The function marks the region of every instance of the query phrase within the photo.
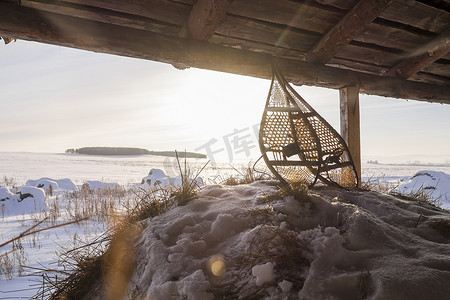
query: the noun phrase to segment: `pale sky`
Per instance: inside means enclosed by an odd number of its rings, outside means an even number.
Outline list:
[[[260,122],[270,84],[270,80],[265,80],[217,72],[195,69],[179,70],[168,64],[96,53],[18,40],[7,45],[0,43],[0,151],[40,152],[61,153],[67,149],[91,146],[116,146],[145,148],[151,150],[185,150],[205,153],[206,143],[215,152],[216,160],[255,159],[260,155],[253,128]],[[383,157],[406,157],[410,160],[433,161],[450,161],[450,106],[364,95],[360,95],[361,115],[361,143],[363,159],[383,159]],[[296,87],[297,91],[339,132],[339,96],[337,90],[309,87]],[[232,137],[239,137],[248,147],[233,148]]]

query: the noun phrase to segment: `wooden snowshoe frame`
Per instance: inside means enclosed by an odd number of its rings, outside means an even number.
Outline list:
[[[259,138],[259,144],[265,162],[274,175],[285,184],[300,182],[312,187],[319,180],[326,184],[348,188],[356,187],[359,183],[359,179],[350,153],[346,144],[342,137],[292,88],[279,71],[277,67],[272,65],[272,81],[260,127]]]

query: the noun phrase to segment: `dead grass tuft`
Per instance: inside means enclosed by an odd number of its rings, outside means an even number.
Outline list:
[[[222,283],[214,287],[213,292],[217,299],[260,299],[269,296],[269,290],[277,287],[277,283],[286,280],[293,283],[292,294],[298,294],[304,284],[306,272],[311,262],[305,257],[310,251],[299,239],[295,232],[275,226],[262,225],[250,244],[246,253],[237,257],[231,263],[230,269],[232,269]],[[274,265],[274,272],[276,279],[261,286],[256,286],[252,278],[252,268],[257,265],[263,264],[271,261]]]
[[[364,181],[361,182],[361,189],[371,191],[375,191],[383,193],[387,193],[398,186],[398,182],[397,184],[388,182],[383,180],[380,180],[380,178],[375,178],[374,180],[373,176]]]
[[[209,164],[209,160],[194,177],[192,174],[190,168],[188,168],[186,158],[186,153],[185,151],[184,168],[184,173],[182,170],[177,150],[175,151],[181,179],[182,183],[181,187],[177,187],[172,191],[171,196],[179,206],[183,206],[194,200],[198,198],[197,191],[199,187],[197,180],[198,177],[205,167]]]
[[[232,186],[239,185],[240,181],[234,176],[232,176],[228,177],[228,178],[224,180],[222,184],[225,185]]]
[[[305,202],[309,200],[308,192],[308,188],[305,184],[298,182],[294,183],[289,184],[291,185],[281,187],[274,193],[273,194],[269,194],[263,197],[263,201],[267,203],[284,198],[290,196],[294,197],[297,201],[301,202]]]
[[[389,194],[394,196],[398,198],[417,202],[420,204],[428,204],[437,207],[439,206],[442,195],[434,199],[431,197],[432,189],[425,187],[421,187],[418,189],[414,189],[410,192],[406,194],[405,193],[401,193],[397,191],[390,191]]]
[[[245,167],[243,167],[239,170],[230,164],[231,168],[238,173],[238,176],[231,175],[231,176],[224,180],[223,180],[221,184],[228,185],[249,184],[257,181],[269,179],[273,179],[273,176],[265,172],[256,170],[255,166],[258,161],[257,160],[254,164],[250,163]]]

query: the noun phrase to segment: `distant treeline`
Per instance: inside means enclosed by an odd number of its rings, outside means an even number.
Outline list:
[[[175,151],[150,151],[146,149],[139,148],[117,147],[83,147],[78,149],[67,149],[64,153],[72,153],[94,155],[154,155],[161,156],[176,157]],[[184,158],[186,155],[186,158],[206,158],[206,155],[198,153],[190,152],[178,151],[180,158]]]

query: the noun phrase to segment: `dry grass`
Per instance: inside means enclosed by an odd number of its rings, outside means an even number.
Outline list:
[[[110,230],[91,243],[80,245],[64,252],[60,256],[59,264],[63,267],[64,272],[49,269],[44,270],[45,278],[43,286],[36,297],[44,297],[50,299],[82,299],[94,294],[101,295],[105,299],[121,299],[128,287],[129,279],[134,268],[134,244],[142,228],[140,221],[160,215],[173,207],[177,200],[173,195],[172,186],[166,189],[144,190],[133,191],[135,198],[134,207],[124,207],[125,215],[117,215],[113,218],[109,217]],[[125,203],[130,206],[130,201]]]
[[[116,210],[117,207],[130,205],[130,203],[125,203],[125,199],[130,193],[121,186],[113,187],[108,187],[100,189],[91,190],[84,185],[79,191],[73,191],[65,193],[64,198],[66,200],[65,211],[71,218],[82,218],[87,217],[100,222],[108,222],[109,217],[118,214]],[[58,203],[54,203],[49,207],[56,212],[60,212],[60,206]]]
[[[398,186],[398,183],[396,184],[385,181],[379,179],[375,179],[371,176],[368,180],[361,182],[361,186],[360,188],[365,190],[381,192],[382,193],[387,193]]]
[[[431,197],[432,189],[421,187],[417,189],[413,189],[408,193],[402,193],[395,191],[390,191],[389,194],[397,197],[403,199],[417,202],[420,204],[428,204],[437,207],[439,206],[442,195],[433,200],[432,195]]]
[[[230,167],[239,174],[237,175],[232,175],[224,180],[222,180],[221,184],[228,185],[249,184],[260,180],[273,179],[273,176],[265,172],[254,169],[257,162],[253,164],[249,163],[246,167],[242,167],[240,170],[231,165]]]
[[[303,286],[310,262],[305,255],[311,251],[299,240],[298,234],[290,230],[282,229],[278,226],[261,225],[259,229],[247,250],[246,253],[239,255],[235,258],[231,258],[229,269],[223,281],[215,285],[213,289],[214,296],[218,299],[260,299],[269,296],[269,290],[277,287],[277,283],[286,280],[293,283],[292,294],[297,294]],[[264,284],[261,286],[256,286],[252,280],[252,267],[263,264],[268,262],[274,263],[274,268],[275,280]]]
[[[4,176],[0,178],[0,187],[8,187],[13,193],[17,193],[18,191],[18,186],[15,178],[13,177],[9,177],[5,175]]]
[[[190,169],[187,165],[186,157],[186,153],[185,151],[184,168],[184,173],[182,169],[177,151],[175,151],[181,179],[182,183],[181,187],[175,187],[172,192],[170,197],[174,199],[179,206],[183,206],[187,204],[197,198],[198,198],[197,191],[199,187],[197,179],[200,174],[209,163],[209,161],[198,171],[196,175],[192,174]]]
[[[269,194],[263,197],[263,202],[269,203],[276,200],[282,199],[286,197],[291,196],[295,198],[298,201],[302,203],[307,201],[309,200],[308,191],[308,187],[304,184],[299,182],[297,183],[292,183],[289,185],[280,187],[275,193],[271,194]]]
[[[239,178],[238,180],[235,176],[231,176],[227,178],[221,183],[224,185],[232,186],[239,185],[240,183]]]

